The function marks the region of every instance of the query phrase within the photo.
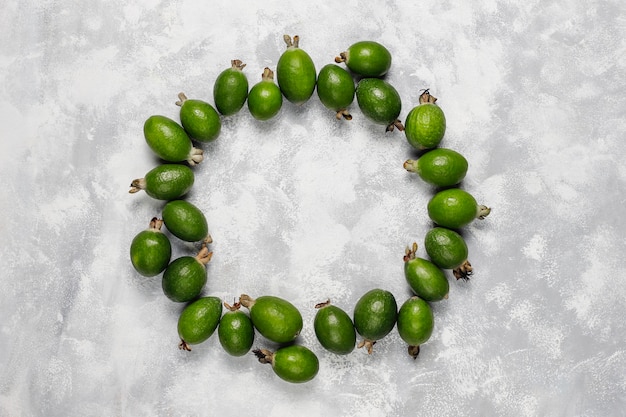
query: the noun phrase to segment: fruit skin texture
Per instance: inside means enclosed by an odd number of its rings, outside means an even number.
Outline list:
[[[347,67],[353,72],[365,77],[380,77],[386,74],[391,66],[392,58],[390,53],[382,44],[372,41],[360,41],[350,46],[346,52],[341,53],[339,57],[334,60],[337,62],[345,62]]]
[[[483,206],[479,206],[473,196],[465,191],[457,188],[453,188],[438,192],[431,198],[427,206],[429,217],[440,226],[448,228],[457,229],[467,225],[477,218],[483,218],[489,214],[489,209]]]
[[[238,310],[227,311],[222,317],[218,329],[218,336],[221,345],[227,353],[233,356],[243,356],[249,352],[254,342],[254,327],[250,318],[245,312]]]
[[[165,205],[162,211],[163,220],[168,230],[174,235],[183,241],[192,242],[203,241],[210,244],[211,240],[208,231],[208,226],[206,218],[200,209],[191,203],[184,200],[172,200]]]
[[[400,309],[398,314],[397,325],[399,335],[409,346],[408,353],[415,359],[419,353],[419,346],[427,341],[430,337],[433,331],[434,325],[434,316],[431,308],[426,301],[416,296],[414,296],[404,302]]]
[[[417,244],[413,243],[413,250],[408,249],[404,259],[405,262],[404,267],[405,278],[414,293],[421,298],[429,302],[438,301],[448,298],[449,288],[449,282],[444,272],[436,265],[428,260],[414,256],[417,249]]]
[[[334,64],[328,64],[323,67],[318,74],[317,85],[317,93],[320,100],[325,107],[337,112],[336,117],[339,119],[343,117],[350,121],[353,117],[347,112],[347,108],[354,100],[355,92],[356,88],[352,76],[344,69]]]
[[[153,218],[148,229],[141,232],[135,236],[131,243],[130,250],[131,263],[137,272],[146,277],[152,277],[161,273],[167,266],[171,257],[171,244],[167,236],[160,231],[162,221],[155,218]]]
[[[220,317],[222,312],[222,303],[220,299],[216,297],[210,296],[200,298],[186,306],[179,317],[177,328],[181,342],[179,346],[181,349],[191,351],[189,345],[193,345],[201,343],[207,340],[215,331],[220,321]]]
[[[279,87],[273,82],[273,73],[269,68],[265,68],[261,81],[252,87],[248,95],[248,108],[251,114],[255,119],[263,121],[269,120],[278,114],[282,106],[283,99],[283,95]]]
[[[144,122],[144,136],[147,143],[154,153],[162,159],[169,162],[180,162],[187,161],[191,166],[202,161],[202,151],[197,149],[193,148],[191,140],[181,125],[168,117],[157,115],[152,115]]]
[[[410,160],[406,161],[404,167],[409,171],[417,173],[421,179],[430,184],[440,187],[447,187],[456,185],[462,181],[465,177],[468,169],[468,163],[465,157],[453,150],[445,148],[439,148],[428,151],[416,160]]]
[[[253,351],[261,363],[270,363],[275,374],[285,381],[292,383],[303,383],[312,380],[317,374],[319,370],[319,361],[314,352],[304,346],[298,345],[291,345],[277,350],[273,353],[264,349]]]
[[[287,50],[283,52],[278,61],[276,70],[277,80],[279,86],[282,93],[288,101],[298,105],[302,104],[308,100],[312,95],[315,89],[316,81],[316,69],[313,61],[309,55],[303,50],[299,48],[299,37],[294,35],[293,42],[288,35],[284,35],[284,39],[287,44]]]
[[[388,131],[393,129],[394,124],[401,130],[403,129],[399,123],[398,117],[401,111],[402,104],[400,96],[397,91],[392,85],[381,79],[373,78],[363,78],[357,85],[355,95],[356,93],[357,102],[362,112],[367,118],[375,123],[386,125]]]
[[[396,322],[397,316],[397,305],[394,295],[388,291],[380,289],[372,289],[363,295],[357,302],[354,308],[353,321],[357,332],[367,340],[360,343],[358,347],[367,347],[368,352],[371,353],[373,344],[387,335],[393,328]]]
[[[430,95],[427,89],[420,97],[420,104],[412,109],[407,116],[405,122],[405,135],[409,144],[418,150],[431,149],[437,147],[441,141],[445,133],[446,127],[446,121],[445,116],[440,107],[435,104],[436,98]]]
[[[171,200],[179,198],[186,194],[191,188],[195,180],[194,172],[188,166],[180,164],[163,164],[151,169],[143,178],[132,180],[130,193],[134,193],[143,190],[151,197],[160,200]]]
[[[462,236],[452,230],[441,227],[435,227],[428,231],[425,236],[425,249],[432,262],[443,269],[454,269],[458,267],[467,260],[468,252],[468,248]]]
[[[206,247],[203,247],[196,257],[188,256],[184,256],[176,259],[170,263],[163,274],[162,281],[162,288],[165,295],[171,300],[175,302],[188,302],[194,300],[199,296],[207,281],[207,277],[206,264],[210,261],[212,254]]]
[[[183,93],[179,93],[179,100],[176,104],[181,106],[180,113],[181,124],[190,137],[201,142],[210,142],[214,140],[218,137],[221,130],[221,121],[218,112],[208,103],[204,101],[195,99],[188,99]]]
[[[327,303],[322,303],[317,312],[314,319],[314,330],[317,338],[320,343],[326,350],[339,355],[344,355],[353,351],[356,343],[356,332],[351,318],[345,311],[338,307]]]
[[[243,293],[240,297],[240,303],[244,306],[249,309],[252,322],[261,335],[270,340],[277,343],[285,343],[292,342],[301,332],[303,325],[303,320],[301,314],[297,308],[288,301],[278,297],[272,296],[263,296],[253,299]]]
[[[229,116],[238,112],[244,105],[248,95],[248,90],[249,84],[246,76],[242,70],[245,66],[240,60],[231,60],[231,67],[221,72],[215,80],[213,92],[214,102],[218,112],[225,116]]]

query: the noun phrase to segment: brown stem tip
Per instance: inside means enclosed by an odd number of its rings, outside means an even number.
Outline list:
[[[231,67],[234,69],[240,70],[241,71],[247,65],[238,59],[233,59],[235,60],[231,60]]]
[[[341,52],[339,56],[335,57],[335,62],[338,63],[342,63],[346,61],[347,57],[346,52]]]
[[[405,254],[403,258],[404,262],[407,262],[412,259],[415,259],[418,246],[416,242],[413,242],[411,249],[408,245],[405,250]]]
[[[252,352],[258,359],[260,363],[267,364],[273,364],[273,352],[270,351],[266,349],[254,349]]]
[[[453,274],[457,280],[462,279],[466,281],[469,281],[471,275],[473,275],[473,269],[469,261],[466,260],[465,262],[455,269],[453,270]]]
[[[246,294],[241,294],[239,298],[239,303],[243,306],[249,309],[254,305],[255,301],[256,300]]]
[[[189,351],[191,351],[192,350],[190,346],[185,341],[181,339],[181,341],[178,346],[180,350]]]
[[[437,100],[437,98],[429,94],[429,89],[427,88],[428,89],[424,89],[423,93],[420,95],[419,99],[419,103],[422,104],[429,103],[434,104]]]
[[[408,346],[408,354],[415,360],[419,354],[420,352],[420,346],[418,345],[414,346]]]
[[[386,132],[390,132],[394,130],[394,128],[396,128],[400,131],[404,131],[404,127],[402,123],[399,119],[396,119],[396,120],[389,124],[386,128]]]
[[[320,309],[327,306],[331,304],[330,299],[328,299],[324,302],[319,303],[314,306],[316,309]]]
[[[182,92],[181,91],[178,95],[179,100],[174,103],[178,106],[182,106],[185,101],[188,100],[187,96]]]
[[[372,354],[373,350],[373,347],[376,343],[376,341],[374,341],[367,339],[362,340],[357,346],[358,349],[365,347],[367,351],[368,354]]]

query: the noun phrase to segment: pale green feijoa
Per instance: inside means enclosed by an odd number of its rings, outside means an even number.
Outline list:
[[[436,265],[430,261],[416,256],[418,245],[414,242],[412,248],[407,247],[404,256],[404,268],[405,278],[414,293],[421,298],[430,302],[443,300],[448,298],[449,288],[449,282],[444,272]]]
[[[207,340],[215,331],[220,321],[220,317],[222,312],[222,302],[218,297],[210,296],[197,299],[185,307],[179,317],[178,324],[178,333],[181,340],[179,347],[182,350],[191,351],[190,345],[197,345]]]
[[[249,352],[253,345],[255,333],[253,324],[249,316],[244,312],[240,310],[240,304],[236,303],[232,306],[226,303],[223,303],[227,310],[222,317],[218,329],[218,335],[220,343],[224,350],[229,354],[233,356],[242,356]]]
[[[404,167],[407,171],[417,173],[421,179],[430,184],[440,187],[447,187],[456,185],[462,181],[465,177],[468,169],[468,163],[465,157],[453,150],[445,148],[439,148],[428,151],[416,160],[409,159],[404,163]]]
[[[183,241],[192,242],[202,241],[205,243],[211,243],[212,239],[208,231],[208,224],[205,216],[199,208],[185,200],[172,200],[165,205],[162,211],[162,217],[166,227],[171,233]]]
[[[152,169],[142,178],[136,179],[131,182],[129,193],[135,193],[144,190],[151,197],[160,200],[171,200],[179,198],[186,194],[191,188],[194,182],[195,178],[193,171],[188,166],[180,164],[162,164]]]
[[[416,296],[413,296],[403,303],[399,310],[397,320],[397,327],[399,335],[408,345],[408,351],[409,355],[416,359],[420,351],[420,346],[424,343],[431,337],[434,326],[434,316],[430,305],[424,300]]]
[[[167,117],[158,115],[152,115],[144,122],[144,136],[147,143],[154,153],[162,159],[168,162],[180,162],[187,161],[192,167],[203,160],[203,151],[192,146],[191,140],[182,126],[175,121]]]
[[[221,72],[216,79],[214,84],[213,93],[215,106],[219,113],[225,116],[229,116],[238,112],[244,105],[248,95],[248,90],[249,84],[246,76],[242,71],[245,65],[241,60],[236,59],[231,61],[231,67]]]
[[[269,340],[278,343],[285,343],[292,342],[300,333],[303,326],[303,322],[301,314],[297,308],[287,300],[274,296],[262,296],[254,299],[245,294],[241,294],[239,301],[244,307],[248,308],[252,322],[259,333]]]
[[[287,100],[298,105],[302,104],[308,100],[312,95],[314,91],[316,83],[316,69],[313,61],[309,55],[299,47],[299,38],[297,35],[293,37],[293,41],[289,35],[284,35],[284,40],[287,45],[287,49],[282,53],[278,61],[276,71],[277,81],[281,91]]]
[[[476,219],[483,219],[490,214],[491,209],[483,205],[478,204],[473,196],[466,191],[456,188],[451,188],[437,193],[431,198],[427,206],[429,217],[438,225],[448,228],[457,229],[467,225]]]
[[[317,338],[320,343],[326,350],[339,355],[344,355],[353,351],[356,343],[356,332],[351,318],[345,311],[338,307],[330,304],[330,300],[315,306],[318,310],[314,319],[314,330]]]
[[[270,69],[266,67],[262,75],[262,80],[253,86],[249,92],[247,101],[249,110],[251,114],[255,119],[263,121],[269,120],[278,114],[282,106],[283,99],[283,95],[279,87],[273,81],[274,74]]]
[[[192,139],[201,142],[210,142],[214,140],[218,137],[221,130],[221,122],[219,114],[212,105],[204,101],[196,99],[188,99],[186,95],[181,92],[178,96],[179,100],[175,104],[181,107],[180,112],[180,117],[181,123],[184,129]]]
[[[434,227],[425,234],[425,249],[431,261],[442,269],[452,269],[454,276],[458,279],[468,280],[474,271],[468,259],[468,248],[466,243],[462,236],[453,230],[441,227]]]
[[[446,121],[444,113],[439,106],[435,103],[437,99],[429,93],[427,88],[419,97],[420,104],[412,109],[407,116],[405,122],[405,135],[410,145],[419,150],[430,149],[437,147],[441,141],[445,133],[446,127]]]
[[[366,77],[380,77],[386,74],[391,66],[392,58],[388,49],[379,43],[372,41],[360,41],[352,45],[344,52],[340,53],[340,56],[335,58],[335,62],[339,63],[344,62],[351,71],[359,75]]]
[[[163,221],[155,217],[150,221],[149,228],[136,235],[132,241],[130,247],[130,254],[131,262],[136,271],[142,275],[148,277],[152,277],[157,275],[165,269],[169,263],[171,256],[171,244],[167,236],[160,231]]]
[[[356,94],[357,102],[361,111],[367,118],[375,123],[385,125],[387,131],[393,131],[395,126],[401,132],[404,128],[398,117],[401,111],[401,99],[399,94],[393,86],[384,80],[376,78],[364,78],[357,83]]]
[[[391,292],[381,289],[372,289],[363,295],[357,302],[354,308],[353,317],[353,321],[356,331],[365,339],[356,346],[359,348],[365,347],[370,355],[372,353],[374,344],[391,332],[396,322],[397,316],[397,304],[395,298]]]
[[[183,256],[176,259],[170,263],[163,273],[162,282],[162,288],[165,295],[171,300],[177,302],[188,302],[194,300],[199,296],[207,281],[207,275],[206,266],[212,257],[212,253],[204,246],[195,257],[189,256]]]
[[[325,107],[336,112],[336,118],[339,119],[343,118],[350,121],[352,117],[347,108],[353,102],[356,88],[352,76],[344,69],[334,64],[328,64],[323,67],[318,74],[317,83],[317,93],[320,100]]]
[[[274,352],[264,349],[256,349],[253,351],[260,363],[267,364],[271,364],[274,372],[277,376],[286,381],[292,383],[303,383],[312,380],[317,374],[319,370],[319,361],[314,352],[304,346],[298,345],[293,345],[280,348]]]

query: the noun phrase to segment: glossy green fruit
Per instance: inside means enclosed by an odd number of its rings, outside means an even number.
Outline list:
[[[346,66],[353,72],[365,77],[380,77],[386,74],[391,66],[392,58],[390,52],[382,44],[372,41],[360,41],[350,46],[346,51],[341,53],[340,56],[335,58],[336,63],[345,62]]]
[[[180,117],[181,123],[184,129],[192,139],[202,142],[210,142],[214,140],[218,137],[221,130],[221,121],[218,113],[215,108],[205,101],[194,99],[188,99],[184,93],[178,93],[179,100],[175,103],[181,107],[180,112]]]
[[[437,265],[423,258],[416,257],[417,243],[413,243],[412,249],[407,247],[404,258],[405,263],[404,268],[405,278],[414,293],[421,298],[429,302],[438,301],[448,298],[449,288],[449,283],[445,274]]]
[[[273,81],[273,73],[267,66],[264,70],[261,81],[252,87],[248,95],[248,108],[251,114],[255,119],[263,121],[271,119],[278,114],[282,106],[283,98],[281,90]]]
[[[407,116],[405,123],[405,135],[410,145],[419,150],[429,149],[437,147],[445,134],[446,122],[445,116],[440,107],[435,104],[436,98],[429,93],[429,90],[425,90],[419,97],[420,104],[412,109]]]
[[[293,383],[303,383],[312,380],[317,374],[319,370],[319,361],[314,352],[304,346],[298,345],[292,345],[278,349],[274,352],[264,349],[257,349],[253,351],[261,363],[267,364],[271,364],[275,374],[285,381]]]
[[[404,129],[401,123],[398,119],[401,109],[401,98],[397,91],[392,85],[381,79],[373,78],[364,78],[357,83],[356,92],[357,103],[362,112],[367,118],[375,123],[387,126],[387,131],[391,131],[396,127],[400,130]]]
[[[162,211],[162,217],[166,227],[171,233],[183,241],[192,242],[202,241],[205,243],[211,243],[212,239],[208,231],[208,224],[205,216],[199,208],[185,200],[172,200],[165,205]]]
[[[162,281],[162,286],[164,294],[171,300],[177,302],[188,302],[194,300],[199,296],[207,281],[207,276],[206,265],[212,257],[212,253],[204,246],[195,257],[189,256],[184,256],[176,259],[170,263],[163,274]]]
[[[199,344],[207,340],[215,331],[220,321],[222,310],[222,303],[220,299],[212,296],[197,299],[185,307],[179,317],[178,324],[178,333],[181,340],[179,348],[183,350],[191,351],[190,345],[194,345]]]
[[[336,112],[336,119],[344,118],[351,121],[352,117],[346,108],[353,102],[356,88],[352,76],[344,69],[334,64],[328,64],[321,69],[318,75],[317,82],[317,93],[320,100],[325,107]]]
[[[253,345],[255,333],[253,324],[249,316],[244,312],[239,309],[240,305],[238,302],[233,307],[225,303],[224,304],[228,311],[222,317],[218,329],[218,336],[221,345],[227,353],[233,356],[242,356],[249,352]]]
[[[465,226],[470,223],[475,219],[483,219],[490,213],[490,209],[486,206],[477,204],[476,200],[472,195],[465,191],[457,188],[453,188],[438,192],[431,198],[427,206],[429,217],[437,224],[444,227],[456,229]]]
[[[187,161],[191,166],[195,165],[203,160],[203,151],[192,146],[192,142],[182,126],[173,120],[167,117],[158,115],[148,117],[144,124],[144,135],[146,142],[153,152],[162,159],[169,162],[180,162]]]
[[[171,200],[179,198],[186,194],[191,188],[195,179],[194,173],[188,166],[180,164],[162,164],[152,169],[142,178],[136,179],[131,182],[129,193],[135,193],[144,190],[150,197],[161,200]]]
[[[292,342],[300,333],[303,326],[303,322],[301,314],[295,306],[286,300],[273,296],[263,296],[253,299],[245,294],[241,294],[239,303],[249,309],[252,322],[259,333],[269,340],[278,343],[285,343]]]
[[[341,355],[347,354],[353,351],[356,343],[356,332],[351,318],[345,311],[327,301],[327,302],[316,305],[317,311],[314,320],[314,329],[317,339],[324,348],[333,353]]]
[[[131,242],[130,253],[131,262],[136,271],[142,275],[148,277],[156,276],[166,268],[170,260],[172,251],[170,242],[167,236],[161,232],[162,221],[155,217],[150,221],[149,228],[137,234]]]
[[[242,71],[246,64],[239,60],[231,60],[231,67],[221,72],[216,79],[213,90],[213,94],[215,106],[219,113],[225,116],[229,116],[238,112],[244,105],[248,95],[248,90],[249,84],[246,76]]]
[[[440,187],[447,187],[456,185],[462,181],[465,177],[468,169],[468,163],[465,157],[453,150],[445,148],[439,148],[428,151],[416,160],[409,159],[404,163],[404,167],[407,171],[416,173],[427,183]]]
[[[434,316],[431,308],[426,301],[416,296],[414,296],[403,303],[398,313],[397,324],[398,332],[401,338],[409,345],[408,352],[414,359],[418,356],[420,349],[420,345],[426,342],[432,334],[434,326]]]
[[[290,36],[284,34],[284,39],[287,45],[287,48],[280,57],[278,61],[276,71],[278,84],[282,93],[288,101],[298,105],[302,104],[308,100],[312,95],[315,89],[316,81],[316,69],[313,61],[309,55],[299,47],[299,37],[294,35],[293,42]]]
[[[354,309],[353,318],[354,325],[356,330],[364,339],[357,347],[366,347],[368,353],[372,353],[373,345],[379,340],[386,336],[393,328],[396,322],[397,316],[397,304],[395,298],[391,292],[380,289],[373,289],[364,294],[357,302]]]
[[[435,227],[428,231],[425,236],[425,249],[432,262],[443,269],[452,269],[455,277],[459,279],[461,278],[467,280],[472,273],[472,269],[471,265],[467,259],[468,255],[468,248],[462,236],[453,230],[441,227]]]

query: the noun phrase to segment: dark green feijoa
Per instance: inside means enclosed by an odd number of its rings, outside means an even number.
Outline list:
[[[346,108],[353,102],[356,88],[352,77],[345,69],[333,64],[328,64],[321,69],[318,75],[317,82],[317,93],[320,100],[325,107],[336,112],[336,119],[344,118],[351,121],[352,117]]]
[[[211,243],[212,239],[208,231],[208,224],[205,216],[199,208],[185,200],[172,200],[165,205],[162,211],[162,217],[166,227],[171,233],[183,241],[192,242],[202,241],[205,243]]]
[[[283,347],[273,352],[266,349],[255,349],[253,352],[257,357],[260,363],[267,364],[271,364],[273,370],[276,375],[287,382],[296,383],[303,383],[312,380],[317,374],[319,370],[319,361],[314,352],[304,346],[298,345],[290,345],[292,346]]]
[[[273,296],[262,296],[254,299],[245,294],[242,294],[239,301],[243,306],[249,309],[251,321],[260,334],[269,340],[279,343],[285,343],[292,342],[300,333],[303,326],[303,322],[301,314],[295,306],[286,300]]]
[[[432,262],[443,269],[451,269],[456,279],[461,279],[468,280],[473,271],[472,267],[468,260],[468,248],[466,243],[461,235],[454,231],[443,227],[434,227],[425,234],[425,249]]]
[[[414,242],[412,248],[407,247],[404,256],[404,268],[405,278],[414,293],[421,298],[427,301],[433,302],[448,298],[449,286],[448,280],[444,272],[436,265],[428,260],[416,256],[418,245]]]
[[[194,182],[195,178],[193,171],[188,166],[180,164],[162,164],[149,171],[143,178],[136,179],[131,182],[129,193],[135,193],[144,190],[150,197],[161,200],[171,200],[179,198],[186,194],[191,188]]]
[[[432,334],[434,326],[434,316],[431,307],[426,301],[416,296],[414,296],[403,303],[399,310],[397,320],[397,326],[399,335],[408,345],[408,352],[415,360],[420,351],[420,345],[426,342]]]
[[[381,77],[387,73],[391,65],[392,58],[390,52],[382,44],[372,41],[361,41],[352,45],[344,52],[334,59],[338,63],[344,62],[351,71],[365,77]]]
[[[154,115],[149,117],[144,124],[144,136],[147,143],[154,153],[162,159],[169,162],[180,162],[187,161],[192,167],[203,160],[203,151],[192,146],[191,140],[182,126],[175,121],[167,117],[158,115]]]
[[[227,353],[233,356],[242,356],[249,352],[254,342],[254,327],[250,318],[246,313],[240,310],[240,304],[236,303],[232,306],[226,303],[223,303],[227,310],[222,317],[218,329],[218,336],[221,345]]]
[[[267,66],[264,70],[261,81],[254,85],[249,92],[247,101],[249,110],[251,114],[255,119],[263,121],[271,119],[278,114],[282,106],[283,98],[281,90],[273,81],[274,74]]]
[[[198,99],[188,99],[185,94],[181,92],[178,96],[179,100],[175,104],[181,107],[180,112],[180,117],[181,123],[184,129],[192,139],[201,142],[210,142],[214,140],[218,137],[221,130],[221,121],[218,113],[213,106],[206,102]]]
[[[473,196],[465,191],[457,188],[453,188],[437,192],[430,200],[427,207],[429,216],[434,222],[440,226],[456,229],[465,226],[476,219],[483,219],[488,216],[491,210],[487,207],[483,205],[479,205]]]
[[[364,78],[357,83],[356,92],[357,102],[362,112],[367,118],[375,123],[385,125],[387,131],[392,131],[396,126],[401,132],[404,128],[398,117],[401,110],[401,99],[396,89],[390,84],[382,79],[372,78]]]
[[[410,145],[419,150],[429,149],[437,147],[441,141],[444,135],[446,127],[446,121],[444,113],[439,106],[435,104],[437,99],[429,93],[427,88],[419,97],[420,104],[412,109],[407,116],[405,123],[405,135]]]
[[[365,347],[371,355],[375,343],[390,333],[396,323],[397,315],[397,303],[392,293],[388,291],[380,289],[373,289],[364,294],[358,301],[354,309],[353,320],[356,331],[365,339],[356,346],[359,348]]]
[[[464,179],[468,169],[468,163],[465,157],[453,150],[445,148],[439,148],[428,151],[416,160],[409,159],[404,163],[404,167],[407,171],[417,173],[421,179],[430,184],[440,187],[447,187],[456,185]]]
[[[189,256],[183,256],[174,260],[168,265],[163,274],[162,281],[162,288],[165,295],[171,300],[177,302],[188,302],[194,300],[199,296],[207,281],[207,275],[206,266],[212,257],[212,253],[204,246],[195,257]]]
[[[171,257],[171,245],[167,236],[160,231],[163,221],[154,217],[150,222],[148,229],[141,232],[135,236],[131,243],[130,250],[131,263],[137,272],[144,276],[149,277],[155,276],[162,272],[167,266]]]
[[[351,318],[345,311],[338,307],[330,304],[330,300],[315,306],[318,310],[314,319],[314,329],[317,339],[324,348],[333,353],[341,355],[347,354],[353,351],[356,343],[356,332]]]
[[[222,304],[220,298],[209,296],[197,299],[185,307],[179,317],[178,324],[178,333],[181,340],[179,347],[182,350],[191,351],[190,345],[197,345],[207,340],[215,331],[220,321],[220,317],[222,312]]]
[[[225,116],[229,116],[238,112],[244,105],[248,95],[248,90],[249,84],[246,76],[242,71],[245,65],[241,60],[236,59],[231,61],[231,67],[221,72],[216,79],[214,85],[213,94],[215,106],[219,113]]]
[[[293,37],[293,41],[289,35],[284,35],[284,40],[287,45],[287,49],[282,53],[278,61],[276,70],[277,80],[279,86],[282,93],[288,101],[298,105],[302,104],[308,100],[312,95],[314,91],[316,83],[316,71],[314,63],[310,56],[303,50],[299,46],[299,38],[297,35]]]

